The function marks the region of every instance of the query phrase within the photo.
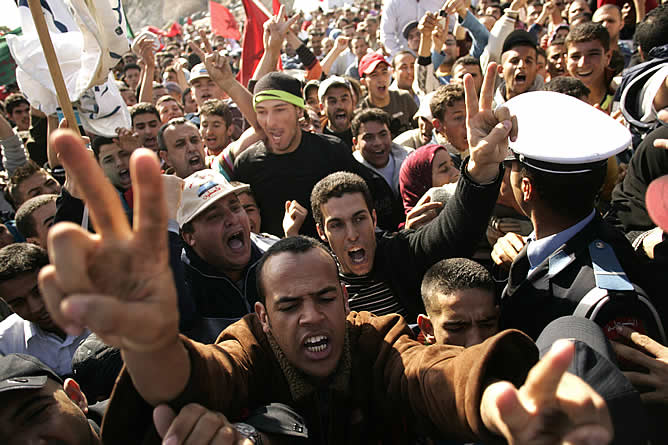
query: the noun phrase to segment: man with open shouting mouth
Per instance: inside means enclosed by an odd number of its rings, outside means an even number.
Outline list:
[[[244,184],[233,186],[218,172],[206,169],[194,173],[185,179],[183,189],[181,203],[176,213],[176,218],[184,244],[181,259],[187,290],[187,295],[180,295],[180,306],[183,330],[191,337],[203,342],[212,342],[226,326],[252,311],[257,295],[255,280],[255,266],[264,251],[253,242],[255,235],[251,235],[249,219],[237,195],[248,191],[249,187]],[[178,242],[177,232],[170,226],[170,243]]]

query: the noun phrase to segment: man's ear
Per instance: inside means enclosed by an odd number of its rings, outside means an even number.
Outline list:
[[[271,332],[271,327],[267,311],[265,305],[257,301],[254,306],[256,314],[260,320],[264,332],[267,333]]]
[[[358,146],[357,148],[358,141],[357,137],[353,136],[352,140],[353,146],[353,151],[358,151]]]
[[[158,154],[160,158],[160,159],[166,163],[168,163],[167,155],[167,151],[165,150],[160,150],[159,149]]]
[[[524,201],[527,202],[535,198],[535,190],[534,190],[532,185],[530,179],[526,177],[523,177],[521,181],[521,188],[522,196]]]
[[[85,415],[88,411],[88,403],[85,395],[81,390],[79,385],[74,379],[69,378],[65,380],[63,385],[63,389],[69,399],[73,401],[82,411]]]
[[[431,344],[435,343],[435,340],[433,326],[429,317],[423,314],[419,314],[417,318],[417,323],[427,342]]]
[[[360,78],[360,84],[366,87],[368,87],[366,80],[366,76],[364,76]]]
[[[375,230],[377,226],[377,216],[376,211],[374,208],[371,213],[372,218],[374,227]]]
[[[328,243],[328,240],[325,232],[319,223],[317,223],[316,226],[317,231],[319,236],[322,241]]]
[[[501,62],[497,67],[497,72],[499,76],[502,76],[503,74],[503,67],[504,59],[503,56]]]
[[[234,125],[235,124],[231,123],[230,124],[227,128],[227,129],[226,133],[228,137],[231,137],[233,135],[234,131]]]
[[[438,131],[442,129],[442,127],[443,127],[441,123],[438,119],[434,118],[431,122],[434,129]]]
[[[181,234],[182,238],[190,247],[194,247],[195,243],[195,240],[192,232],[183,232],[182,230]]]

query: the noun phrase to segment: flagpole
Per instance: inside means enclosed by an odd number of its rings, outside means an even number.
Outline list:
[[[72,106],[58,61],[50,36],[43,13],[40,0],[27,0],[39,38],[56,91],[58,102],[68,123],[69,128],[80,135],[78,126]]]

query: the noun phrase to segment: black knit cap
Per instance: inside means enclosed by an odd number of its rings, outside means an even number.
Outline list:
[[[254,90],[254,94],[257,94],[267,90],[278,90],[287,92],[298,97],[302,97],[301,82],[297,79],[283,72],[275,71],[267,74],[260,79],[255,86]]]
[[[518,46],[527,46],[535,48],[537,47],[537,42],[533,35],[524,30],[518,29],[511,32],[505,40],[503,45],[502,54]]]

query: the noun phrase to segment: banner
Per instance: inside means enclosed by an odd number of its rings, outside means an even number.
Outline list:
[[[238,24],[235,18],[228,8],[214,1],[210,1],[209,4],[211,24],[211,29],[214,34],[223,37],[233,39],[238,41],[241,40],[241,34],[239,30]]]
[[[240,70],[237,77],[242,85],[247,86],[261,58],[264,51],[263,42],[263,25],[265,21],[269,19],[270,15],[263,5],[255,0],[242,0],[246,15],[246,22],[244,28],[242,51],[242,55],[240,63]]]
[[[75,102],[91,87],[105,83],[110,71],[118,62],[123,54],[129,50],[129,41],[125,34],[127,26],[122,7],[121,0],[41,0],[43,11],[71,102]],[[12,56],[17,63],[16,78],[20,88],[33,106],[48,114],[54,114],[58,105],[55,90],[28,5],[27,0],[19,0],[18,6],[23,32],[22,36],[7,35],[7,40]]]

